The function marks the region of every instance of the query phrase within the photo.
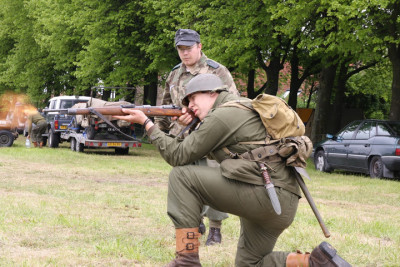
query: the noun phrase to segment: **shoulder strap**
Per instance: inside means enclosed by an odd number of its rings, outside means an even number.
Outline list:
[[[219,68],[220,66],[218,63],[210,59],[207,59],[206,61],[207,65],[215,69]]]
[[[219,106],[220,107],[234,107],[239,108],[243,110],[255,111],[251,104],[251,100],[236,100],[232,101],[229,101]],[[271,138],[271,136],[267,133],[268,134],[266,138],[264,140],[254,141],[250,141],[240,142],[237,144],[256,144],[265,145],[270,144],[272,143]]]

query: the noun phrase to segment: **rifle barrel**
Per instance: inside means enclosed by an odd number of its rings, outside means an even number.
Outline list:
[[[100,113],[103,115],[127,115],[121,110],[124,108],[138,110],[140,110],[148,116],[168,116],[172,117],[176,116],[178,117],[183,115],[181,107],[170,105],[158,106],[142,105],[144,106],[126,105],[120,105],[122,106],[103,107],[91,108],[93,107],[87,108],[79,108],[57,109],[46,109],[42,112],[53,112],[61,114],[76,115],[85,115],[92,114],[92,110]]]

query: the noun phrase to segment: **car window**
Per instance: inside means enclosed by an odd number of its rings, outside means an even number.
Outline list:
[[[56,101],[50,101],[49,108],[50,109],[55,109],[55,105]]]
[[[370,132],[373,127],[372,126],[372,122],[364,122],[359,129],[356,135],[355,139],[369,139],[370,137]]]
[[[353,136],[360,122],[361,121],[354,121],[345,128],[338,136],[342,138],[343,139],[352,139]]]
[[[400,122],[396,121],[398,122],[388,122],[388,123],[391,128],[395,133],[398,136],[400,136]]]
[[[390,129],[387,124],[383,123],[378,123],[377,126],[378,131],[377,131],[378,133],[377,134],[381,136],[389,136],[391,135],[390,130]]]

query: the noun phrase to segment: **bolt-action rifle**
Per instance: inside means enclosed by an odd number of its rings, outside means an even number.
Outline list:
[[[147,105],[137,106],[133,104],[125,105],[104,107],[100,107],[94,108],[95,107],[81,108],[53,109],[44,109],[43,112],[54,112],[59,114],[78,115],[88,115],[92,114],[96,115],[116,130],[120,132],[104,115],[128,115],[122,111],[123,108],[128,109],[141,110],[145,115],[150,116],[159,116],[178,117],[183,115],[182,108],[178,106],[173,105],[169,105],[155,106]],[[192,120],[193,121],[182,130],[178,137],[182,136],[184,132],[185,132],[198,122],[198,118],[197,117]],[[190,109],[187,111],[191,113]]]
[[[43,112],[55,112],[60,114],[77,115],[82,115],[95,114],[99,113],[103,115],[128,115],[122,111],[123,108],[129,109],[140,110],[148,116],[163,116],[178,117],[183,115],[181,107],[173,105],[167,105],[157,106],[145,105],[139,106],[132,104],[130,105],[126,105],[103,107],[98,107],[78,108],[56,109],[44,109]]]

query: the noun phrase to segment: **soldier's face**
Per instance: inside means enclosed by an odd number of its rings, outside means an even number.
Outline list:
[[[200,43],[196,44],[192,45],[194,46],[177,46],[178,53],[181,60],[183,64],[190,67],[196,64],[196,62],[200,59],[201,55],[201,52],[202,44]]]
[[[199,92],[191,94],[188,98],[189,103],[188,107],[195,115],[197,117],[201,120],[203,120],[210,110],[214,104],[215,101],[218,95],[218,93],[212,92]]]

